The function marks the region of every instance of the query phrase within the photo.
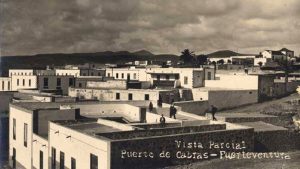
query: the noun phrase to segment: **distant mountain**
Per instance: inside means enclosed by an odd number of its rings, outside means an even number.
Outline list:
[[[134,55],[141,56],[149,56],[147,57],[152,56],[153,56],[155,55],[150,52],[146,50],[141,50],[139,51],[133,52]]]
[[[243,54],[239,53],[229,50],[221,50],[219,51],[218,51],[211,53],[207,55],[209,59],[210,58],[214,57],[217,58],[224,58],[232,56],[237,56],[237,55],[241,56],[246,55],[253,55],[251,54]]]
[[[76,64],[93,63],[106,63],[123,64],[127,62],[138,60],[146,60],[165,61],[169,60],[176,61],[180,58],[176,55],[166,54],[155,55],[148,51],[144,50],[134,52],[122,51],[113,52],[111,51],[98,52],[94,53],[74,53],[66,54],[62,53],[46,54],[40,54],[28,56],[5,56],[1,57],[1,63],[0,68],[4,76],[7,75],[8,69],[30,69],[28,68],[44,69],[48,65],[63,66],[61,65],[73,64],[78,65]]]

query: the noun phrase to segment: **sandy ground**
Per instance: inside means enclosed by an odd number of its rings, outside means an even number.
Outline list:
[[[300,108],[300,105],[296,105],[292,106],[288,103],[287,102],[291,100],[298,99],[300,99],[300,95],[297,93],[296,93],[289,95],[289,96],[278,99],[276,99],[264,102],[241,107],[229,110],[220,111],[219,113],[231,113],[240,112],[238,113],[247,112],[279,112],[283,110],[284,111],[295,111],[299,112]]]

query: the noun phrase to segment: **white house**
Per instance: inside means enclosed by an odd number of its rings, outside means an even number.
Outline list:
[[[9,77],[0,77],[0,91],[11,91],[11,78]]]
[[[204,80],[212,80],[215,78],[215,74],[214,69],[208,68],[155,68],[151,69],[148,69],[147,72],[150,75],[152,84],[156,86],[168,86],[190,88],[203,87],[204,85]]]
[[[11,76],[11,89],[12,91],[16,91],[20,89],[33,89],[37,88],[37,76],[33,75],[15,75]]]
[[[130,80],[144,81],[148,81],[150,80],[150,76],[146,73],[147,69],[145,68],[128,67],[126,68],[106,68],[106,77],[114,77],[116,79],[121,80],[121,79],[125,80],[129,79]]]
[[[80,76],[80,69],[55,69],[56,75],[65,76],[72,76],[76,77]]]
[[[290,59],[294,57],[294,51],[289,50],[285,48],[282,48],[282,49],[278,51],[270,50],[266,50],[262,52],[263,59],[264,58],[266,58],[274,60],[280,60],[288,58]]]
[[[34,75],[34,70],[32,69],[9,69],[9,77],[13,76],[14,75],[23,76]]]

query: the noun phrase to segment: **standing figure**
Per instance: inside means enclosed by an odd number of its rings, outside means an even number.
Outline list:
[[[151,101],[149,104],[149,111],[152,112],[153,110],[153,103]]]
[[[160,125],[161,127],[165,127],[165,123],[166,121],[164,115],[162,114],[160,118]]]

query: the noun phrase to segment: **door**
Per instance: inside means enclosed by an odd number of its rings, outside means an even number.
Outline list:
[[[40,169],[43,169],[43,153],[44,152],[40,151]]]
[[[12,162],[13,164],[12,165],[13,169],[16,169],[16,150],[17,149],[13,148]]]
[[[148,109],[144,108],[142,108],[140,109],[141,117],[141,121],[142,123],[146,123],[146,110]]]

